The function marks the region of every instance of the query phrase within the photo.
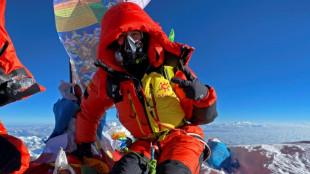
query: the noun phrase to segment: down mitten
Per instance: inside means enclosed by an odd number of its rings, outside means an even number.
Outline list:
[[[208,93],[208,88],[203,84],[196,78],[193,75],[187,67],[183,66],[181,66],[180,69],[185,75],[187,79],[187,80],[182,79],[173,77],[171,80],[174,83],[179,84],[179,87],[183,89],[184,93],[185,93],[187,98],[192,99],[196,101],[198,101],[206,97]]]

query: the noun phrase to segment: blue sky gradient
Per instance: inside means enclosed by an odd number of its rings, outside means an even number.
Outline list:
[[[203,83],[211,85],[216,89],[218,97],[218,107],[219,115],[215,122],[234,122],[241,121],[264,122],[310,122],[310,39],[310,0],[261,0],[235,1],[213,0],[197,1],[173,0],[169,1],[157,0],[152,0],[145,10],[151,17],[161,25],[165,33],[169,33],[172,27],[175,31],[175,41],[187,44],[196,48],[189,65]],[[36,94],[27,99],[0,108],[0,117],[4,123],[54,123],[54,118],[52,109],[54,104],[61,96],[57,89],[60,80],[69,81],[69,73],[68,56],[58,38],[55,25],[52,1],[33,0],[29,1],[8,0],[6,11],[6,28],[14,44],[19,58],[34,76],[37,82],[47,88],[46,92]],[[114,111],[109,111],[108,119],[116,119]]]

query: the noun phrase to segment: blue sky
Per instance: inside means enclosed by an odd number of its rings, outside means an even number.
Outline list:
[[[173,0],[169,1],[157,0],[152,0],[145,10],[155,21],[159,22],[165,32],[169,33],[170,29],[174,28],[176,35],[175,41],[187,44],[196,48],[189,65],[203,83],[211,85],[216,89],[218,97],[218,107],[219,115],[215,122],[234,122],[241,121],[264,122],[310,122],[310,47],[310,22],[310,1],[306,0],[293,1],[289,0],[246,0],[240,1],[209,0],[197,1]],[[27,99],[0,108],[0,117],[4,123],[54,123],[54,118],[52,109],[54,104],[61,96],[57,89],[60,80],[69,81],[68,56],[60,42],[56,30],[52,1],[32,0],[27,1],[13,0],[8,0],[6,11],[6,28],[15,46],[19,59],[31,72],[38,83],[46,87],[46,92],[36,94]],[[115,119],[114,111],[109,113],[109,119]]]

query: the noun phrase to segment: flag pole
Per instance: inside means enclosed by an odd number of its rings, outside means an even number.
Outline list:
[[[71,84],[72,82],[72,69],[70,61],[70,56],[69,59],[69,78]],[[70,93],[73,93],[73,87],[70,88]]]

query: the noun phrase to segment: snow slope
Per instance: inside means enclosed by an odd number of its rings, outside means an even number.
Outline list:
[[[240,167],[232,172],[235,174],[310,174],[310,141],[301,141],[303,142],[298,142],[278,144],[249,145],[241,146],[232,146],[228,147],[231,151],[232,159],[236,159],[239,161]],[[218,171],[204,165],[200,174],[208,174],[227,173],[224,171]]]
[[[247,173],[268,174],[272,173],[277,174],[285,174],[289,173],[300,174],[310,174],[310,141],[302,141],[304,142],[285,143],[281,144],[263,145],[234,146],[230,147],[232,153],[234,158],[238,159],[241,166],[236,173]]]

